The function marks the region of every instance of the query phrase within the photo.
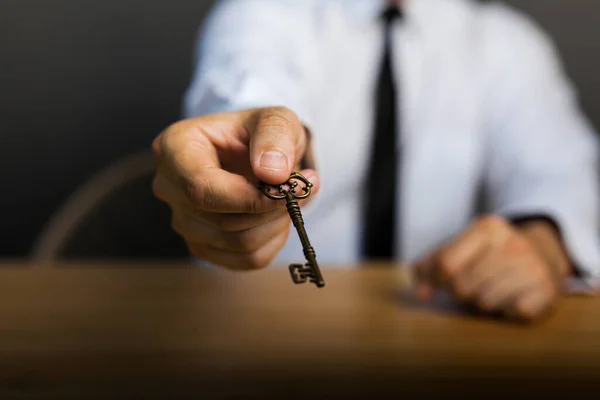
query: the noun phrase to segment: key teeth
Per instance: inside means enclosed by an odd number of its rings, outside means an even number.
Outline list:
[[[312,266],[307,266],[300,264],[290,264],[289,269],[293,282],[297,284],[302,284],[307,282],[308,279],[312,283],[317,284],[315,275]]]
[[[303,267],[303,265],[301,264],[291,264],[290,266],[289,264],[289,269],[291,277],[294,283],[299,284],[305,283],[306,279],[302,278],[300,270],[301,271]]]
[[[314,284],[318,287],[321,288],[325,286],[324,281],[317,278],[317,274],[314,267],[309,264],[304,265],[300,264],[290,264],[289,269],[293,282],[297,284],[302,284],[307,282],[307,280]]]

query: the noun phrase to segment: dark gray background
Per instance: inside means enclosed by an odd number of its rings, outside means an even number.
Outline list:
[[[196,31],[212,2],[203,0],[1,0],[0,5],[0,165],[0,256],[19,257],[26,254],[38,232],[51,214],[77,186],[108,163],[135,150],[148,147],[154,137],[166,126],[180,117],[181,98],[191,75],[193,43]],[[514,4],[534,16],[556,41],[565,61],[569,73],[579,87],[584,107],[596,126],[600,126],[600,82],[596,72],[600,70],[597,39],[600,35],[600,3],[596,0],[512,0]]]

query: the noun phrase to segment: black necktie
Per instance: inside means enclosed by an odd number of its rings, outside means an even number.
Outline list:
[[[393,77],[392,52],[392,24],[402,16],[398,7],[391,7],[384,12],[383,17],[385,24],[385,43],[381,69],[376,87],[375,124],[374,139],[372,147],[371,160],[367,178],[365,203],[363,241],[363,257],[370,259],[391,259],[395,256],[394,251],[396,240],[396,186],[398,161],[396,155],[397,146],[396,139],[397,127],[397,95]]]

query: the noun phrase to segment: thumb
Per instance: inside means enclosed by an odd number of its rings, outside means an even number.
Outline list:
[[[306,147],[306,132],[296,115],[290,109],[279,107],[259,110],[255,116],[256,122],[250,132],[250,161],[254,175],[260,180],[269,184],[278,184],[287,180],[297,162],[303,157]]]

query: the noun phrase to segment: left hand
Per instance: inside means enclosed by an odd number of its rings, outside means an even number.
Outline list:
[[[527,230],[522,231],[505,220],[496,216],[487,216],[477,220],[462,233],[448,243],[419,261],[415,264],[417,281],[416,296],[423,301],[429,300],[436,288],[447,288],[460,300],[471,303],[484,312],[500,312],[507,316],[519,319],[533,320],[543,316],[551,309],[559,295],[561,282],[566,273],[551,260],[541,248],[549,243],[536,243],[537,235],[529,235]]]

